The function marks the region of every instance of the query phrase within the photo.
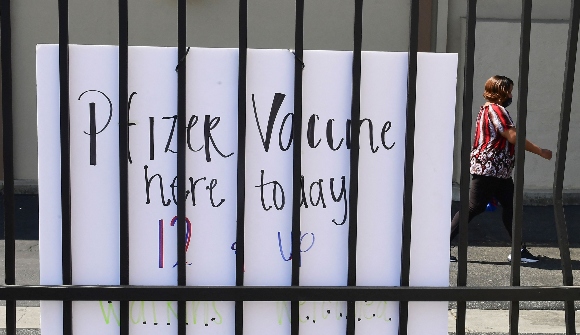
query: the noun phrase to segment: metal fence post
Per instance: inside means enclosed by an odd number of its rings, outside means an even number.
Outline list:
[[[562,98],[559,130],[553,188],[553,197],[555,220],[562,267],[563,284],[569,286],[573,286],[573,277],[567,231],[563,205],[563,187],[570,119],[577,49],[580,14],[580,1],[576,0],[572,0],[571,5],[566,58]],[[575,314],[574,301],[565,301],[565,312],[566,334],[576,334],[575,325]]]
[[[477,9],[477,0],[468,0],[467,11],[467,32],[465,46],[464,81],[462,120],[461,159],[460,194],[460,203],[458,261],[457,286],[467,286],[467,259],[468,237],[469,192],[470,176],[471,127],[472,117],[471,111],[473,100],[473,88],[475,45],[475,33],[477,17],[476,13]],[[466,301],[457,301],[457,310],[456,331],[457,335],[465,335],[466,311]]]
[[[408,62],[407,100],[406,121],[405,150],[404,177],[403,211],[402,234],[401,273],[401,279],[400,283],[402,287],[408,287],[410,280],[410,258],[411,236],[412,204],[413,182],[414,145],[415,123],[416,89],[417,65],[418,40],[419,20],[419,0],[411,0],[410,19],[409,51]],[[408,309],[408,301],[400,301],[399,312],[399,335],[407,335]]]
[[[14,170],[13,159],[14,155],[13,142],[13,122],[12,99],[12,41],[11,18],[11,9],[9,0],[2,0],[1,7],[1,48],[2,86],[2,114],[3,148],[4,186],[3,192],[5,252],[5,285],[15,285],[15,227],[14,196]],[[6,330],[8,335],[16,335],[16,301],[12,300],[6,300]]]

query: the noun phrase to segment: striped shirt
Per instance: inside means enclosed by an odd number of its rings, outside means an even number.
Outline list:
[[[511,177],[515,159],[514,154],[514,145],[508,142],[500,133],[515,126],[508,111],[503,107],[494,103],[490,103],[481,107],[477,119],[473,146],[470,157],[470,174],[490,176],[506,179]]]

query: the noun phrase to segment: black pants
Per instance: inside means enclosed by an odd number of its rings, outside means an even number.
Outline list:
[[[494,177],[477,175],[473,175],[470,186],[469,205],[469,210],[468,221],[470,221],[476,216],[485,211],[487,204],[491,201],[494,196],[502,206],[502,217],[503,223],[511,239],[512,235],[513,201],[514,186],[512,178],[505,179]],[[451,233],[450,238],[452,241],[459,231],[459,212],[457,212],[453,218],[451,224]]]

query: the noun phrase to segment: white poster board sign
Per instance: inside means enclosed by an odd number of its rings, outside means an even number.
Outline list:
[[[286,286],[291,284],[291,216],[293,183],[301,182],[301,286],[345,286],[347,277],[349,209],[352,52],[304,51],[303,85],[302,181],[293,180],[292,134],[295,56],[287,50],[248,50],[246,114],[245,265],[244,286]],[[187,285],[235,285],[237,174],[238,49],[214,49],[192,48],[187,59],[186,202],[186,253]],[[118,49],[113,46],[71,46],[70,51],[70,107],[73,285],[117,285],[119,281]],[[134,285],[176,285],[176,166],[177,52],[175,48],[129,47],[129,151],[130,283]],[[407,53],[364,52],[362,58],[360,159],[358,211],[357,284],[363,286],[399,286],[401,235],[407,75]],[[450,54],[420,54],[418,71],[411,260],[411,285],[448,286],[448,268],[453,134],[457,56]],[[42,45],[37,48],[41,284],[61,284],[61,249],[60,169],[58,46]],[[232,334],[234,329],[234,302],[187,302],[187,334]],[[177,302],[130,302],[131,334],[177,334]],[[290,334],[290,302],[244,302],[244,334]],[[300,334],[343,334],[346,326],[346,302],[300,302]],[[119,305],[115,302],[73,302],[73,328],[76,333],[119,334]],[[398,302],[356,302],[356,334],[396,334],[398,330]],[[409,304],[409,334],[447,334],[447,303],[417,303]],[[62,333],[62,303],[42,301],[42,332],[49,335]]]

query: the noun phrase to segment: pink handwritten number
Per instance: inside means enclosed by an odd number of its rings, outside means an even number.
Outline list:
[[[164,266],[164,259],[163,255],[164,251],[163,246],[163,219],[160,219],[159,222],[159,268],[163,268]]]
[[[160,218],[159,223],[159,268],[164,268],[164,220]],[[191,222],[186,216],[185,220],[187,225],[186,228],[186,238],[185,249],[187,252],[190,244],[192,227]],[[171,221],[170,224],[172,227],[176,225],[178,218],[176,215]]]

